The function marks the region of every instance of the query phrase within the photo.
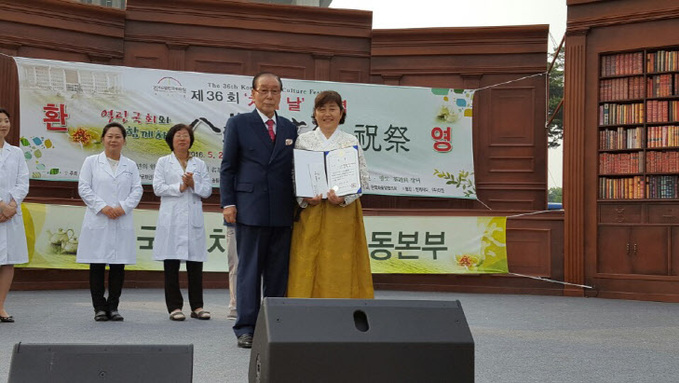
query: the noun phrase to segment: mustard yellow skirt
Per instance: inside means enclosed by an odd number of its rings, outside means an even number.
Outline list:
[[[334,206],[325,200],[316,206],[310,206],[302,210],[299,221],[293,225],[287,296],[298,298],[355,298],[364,299],[373,298],[374,294],[368,249],[365,233],[360,199],[345,207]]]

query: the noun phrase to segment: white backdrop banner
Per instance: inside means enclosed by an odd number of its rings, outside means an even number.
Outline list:
[[[190,124],[194,130],[196,139],[192,148],[193,155],[205,160],[212,175],[214,186],[218,185],[224,126],[231,115],[253,111],[254,105],[251,95],[251,76],[227,75],[135,68],[49,60],[16,58],[20,85],[21,143],[33,180],[77,181],[79,171],[85,157],[102,151],[101,131],[108,122],[121,122],[127,129],[128,137],[124,154],[137,163],[144,183],[151,184],[156,159],[170,152],[164,138],[169,128],[178,123]],[[370,184],[363,190],[367,194],[447,197],[476,199],[473,169],[472,126],[473,90],[388,86],[284,79],[279,114],[295,122],[300,133],[313,129],[311,118],[315,95],[324,90],[337,90],[344,98],[348,117],[341,129],[358,137],[365,154],[370,173]]]

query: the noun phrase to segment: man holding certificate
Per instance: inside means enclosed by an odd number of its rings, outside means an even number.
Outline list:
[[[295,180],[297,199],[302,210],[293,227],[287,297],[310,298],[373,298],[374,294],[360,198],[362,186],[368,183],[368,172],[362,150],[356,137],[337,129],[345,120],[346,115],[341,96],[336,91],[323,91],[316,97],[312,119],[317,128],[299,136],[295,146]]]

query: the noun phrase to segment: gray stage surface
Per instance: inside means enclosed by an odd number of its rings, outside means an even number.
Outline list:
[[[475,341],[476,355],[476,383],[502,382],[631,382],[676,383],[679,379],[679,304],[586,298],[510,295],[377,291],[376,299],[460,300]],[[94,322],[89,293],[85,290],[55,291],[11,291],[6,304],[7,309],[16,318],[16,323],[0,323],[0,380],[6,380],[14,343],[179,344],[194,344],[194,382],[246,382],[250,350],[238,349],[231,328],[233,322],[227,319],[228,290],[205,290],[205,308],[213,313],[213,320],[203,321],[189,318],[184,322],[169,322],[164,305],[163,291],[159,289],[128,289],[123,289],[120,310],[125,322]]]

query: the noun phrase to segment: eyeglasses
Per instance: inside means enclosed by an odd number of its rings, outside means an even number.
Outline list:
[[[263,95],[270,94],[273,96],[276,96],[280,94],[282,90],[276,89],[269,90],[265,89],[253,89],[257,92]]]

